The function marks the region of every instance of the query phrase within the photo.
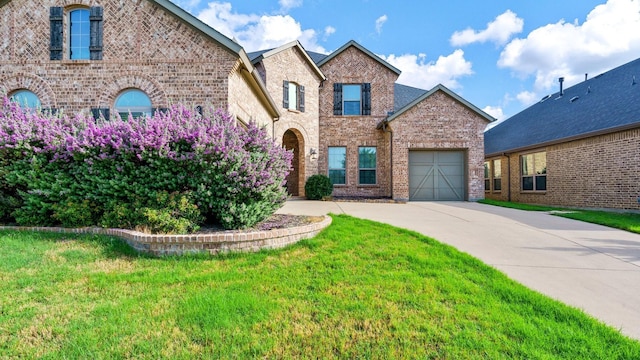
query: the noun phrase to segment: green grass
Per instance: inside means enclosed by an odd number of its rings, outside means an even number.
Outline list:
[[[528,289],[472,257],[417,233],[342,215],[334,217],[334,223],[315,238],[281,250],[259,253],[158,259],[138,256],[116,239],[103,236],[75,235],[0,231],[0,358],[150,358],[319,358],[554,359],[640,359],[640,343],[576,310]]]
[[[597,224],[620,229],[636,233],[640,233],[640,213],[632,213],[600,211],[577,209],[570,209],[538,205],[525,204],[493,200],[489,199],[479,200],[479,202],[486,204],[511,208],[530,211],[563,211],[561,212],[554,212],[553,215]]]

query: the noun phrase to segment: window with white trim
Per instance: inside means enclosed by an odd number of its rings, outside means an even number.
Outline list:
[[[129,114],[134,118],[145,116],[152,116],[152,104],[150,98],[142,91],[138,89],[129,89],[122,92],[116,99],[114,109],[120,115],[121,119],[125,120],[129,118]]]

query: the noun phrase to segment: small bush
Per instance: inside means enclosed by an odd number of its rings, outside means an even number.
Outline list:
[[[313,200],[319,200],[327,196],[331,196],[333,189],[333,185],[330,180],[327,176],[320,174],[312,175],[307,181],[305,185],[305,192],[308,199]]]

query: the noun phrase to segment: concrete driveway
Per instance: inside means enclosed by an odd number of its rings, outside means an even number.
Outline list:
[[[640,340],[640,235],[582,222],[562,218],[545,213],[515,210],[468,202],[414,202],[400,204],[290,200],[277,212],[282,213],[312,215],[334,213],[369,219],[416,231],[441,241],[469,254],[498,269],[524,285],[582,310],[621,331],[625,335]]]

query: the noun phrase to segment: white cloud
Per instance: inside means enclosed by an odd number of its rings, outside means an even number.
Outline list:
[[[391,55],[381,57],[403,72],[397,81],[400,83],[424,89],[429,89],[439,84],[442,84],[451,89],[459,89],[461,86],[458,81],[459,78],[473,74],[472,64],[464,58],[464,50],[458,49],[447,56],[441,56],[434,62],[426,62],[426,54],[413,55],[415,54],[407,54],[399,56]]]
[[[487,106],[482,109],[485,113],[486,113],[497,119],[497,121],[504,120],[505,116],[501,107]]]
[[[640,0],[610,0],[605,4],[596,6],[588,15],[585,22],[581,25],[576,21],[568,24],[564,20],[535,29],[525,39],[515,39],[506,45],[500,56],[498,66],[511,69],[515,74],[523,78],[535,76],[534,88],[538,93],[558,87],[557,77],[565,77],[565,88],[584,79],[584,74],[588,72],[593,76],[636,58],[640,49]]]
[[[258,50],[274,48],[294,40],[299,40],[307,50],[324,53],[327,51],[318,43],[318,35],[314,29],[303,29],[300,23],[289,15],[270,15],[242,14],[233,12],[231,3],[210,2],[208,6],[198,14],[198,18],[228,37],[233,38],[249,52]],[[295,1],[281,1],[281,3],[295,3]]]
[[[529,106],[533,104],[539,100],[539,95],[534,92],[528,91],[522,91],[516,95],[516,97],[520,102],[521,104],[525,106]]]
[[[281,7],[281,11],[286,11],[290,9],[302,6],[303,0],[279,0],[278,2]]]
[[[524,23],[523,19],[517,17],[517,15],[510,10],[508,10],[495,18],[495,20],[487,24],[487,28],[481,31],[477,31],[470,28],[462,31],[458,31],[453,34],[450,39],[451,46],[462,46],[477,42],[483,43],[489,41],[496,43],[498,45],[503,45],[515,34],[522,32]]]
[[[377,34],[381,34],[383,25],[385,24],[388,19],[388,17],[386,14],[381,16],[375,21],[375,26],[376,32]]]
[[[323,40],[327,40],[329,36],[333,35],[336,31],[336,29],[335,28],[331,26],[326,26],[324,30]]]

